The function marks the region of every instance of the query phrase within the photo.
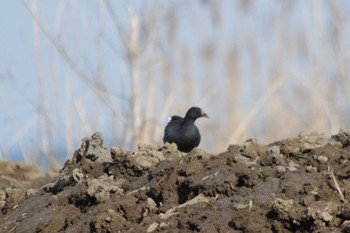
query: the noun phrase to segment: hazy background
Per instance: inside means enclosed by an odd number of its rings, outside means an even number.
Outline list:
[[[350,66],[350,1],[263,0],[191,1],[114,1],[108,0],[90,1],[51,0],[47,1],[5,1],[0,9],[0,157],[18,161],[35,162],[44,167],[55,161],[62,163],[79,147],[81,139],[97,131],[103,132],[106,145],[134,149],[138,143],[162,143],[163,129],[170,115],[184,115],[190,106],[199,106],[210,115],[211,119],[200,119],[196,122],[202,133],[201,148],[214,153],[225,151],[229,143],[240,144],[246,139],[253,137],[264,143],[316,130],[326,134],[336,133],[341,128],[349,128]]]

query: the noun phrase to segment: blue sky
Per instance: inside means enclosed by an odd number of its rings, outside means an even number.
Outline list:
[[[141,4],[137,1],[110,1],[110,5],[103,1],[30,1],[29,8],[36,7],[35,14],[54,41],[50,41],[36,23],[22,1],[7,1],[0,11],[0,78],[2,82],[0,90],[0,125],[0,157],[14,160],[35,162],[44,166],[53,161],[64,162],[80,144],[81,138],[89,136],[95,131],[101,131],[105,137],[107,145],[133,148],[140,142],[160,144],[162,131],[168,115],[182,115],[191,105],[200,105],[213,117],[208,121],[201,121],[197,123],[203,130],[201,147],[211,152],[222,152],[229,143],[241,143],[245,138],[254,137],[265,142],[316,130],[330,134],[341,128],[350,127],[350,122],[345,119],[350,112],[347,100],[350,96],[348,72],[349,42],[349,3],[339,1],[300,1],[286,2],[266,1],[249,1],[245,7],[243,1],[168,1],[148,1]],[[138,127],[146,136],[130,133],[134,121],[132,111],[133,86],[131,80],[133,74],[126,52],[131,39],[133,13],[139,23],[138,55],[136,69],[139,73],[140,91],[138,95],[140,106],[141,123]]]

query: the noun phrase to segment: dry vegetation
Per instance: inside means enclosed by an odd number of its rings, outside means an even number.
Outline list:
[[[38,154],[45,156],[48,161],[64,160],[57,147],[66,147],[65,155],[70,156],[79,144],[79,140],[95,131],[102,131],[108,144],[131,148],[140,142],[160,143],[167,117],[172,114],[183,114],[189,106],[198,105],[207,111],[212,119],[198,122],[203,135],[201,147],[212,152],[224,151],[230,143],[240,143],[247,138],[254,137],[263,142],[315,130],[329,134],[337,132],[339,128],[350,128],[348,100],[350,96],[349,70],[349,4],[345,1],[246,1],[142,1],[141,5],[136,1],[115,2],[108,0],[93,2],[60,1],[57,6],[46,11],[47,3],[23,0],[23,4],[33,18],[34,46],[36,67],[35,94],[30,94],[33,90],[18,94],[33,96],[35,113],[34,121],[29,115],[27,127],[17,127],[15,122],[11,122],[16,136],[11,145],[21,145],[24,158],[28,161],[39,160]],[[28,151],[21,143],[29,138],[34,143],[35,151]],[[8,145],[1,149],[4,156],[10,157]],[[8,107],[4,113],[11,115]]]

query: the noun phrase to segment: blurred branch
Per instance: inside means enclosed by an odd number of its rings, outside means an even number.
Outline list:
[[[111,107],[111,109],[116,116],[122,123],[127,124],[126,118],[119,112],[115,111],[112,105],[112,103],[108,102],[105,95],[107,95],[105,86],[103,86],[103,90],[101,90],[101,85],[98,85],[96,81],[92,79],[81,69],[79,67],[76,61],[69,54],[66,50],[49,31],[43,23],[39,19],[37,15],[29,5],[28,0],[22,0],[25,6],[31,15],[34,21],[38,26],[43,33],[50,42],[56,49],[72,69],[81,79],[83,81],[87,84],[87,86],[91,88],[104,103]]]
[[[37,128],[39,135],[41,134],[45,140],[40,140],[43,144],[38,148],[43,148],[44,152],[44,155],[48,156],[52,161],[54,156],[53,145],[54,144],[53,139],[53,123],[51,118],[54,114],[50,114],[50,110],[48,108],[48,99],[50,97],[46,92],[46,81],[45,77],[47,76],[44,72],[44,66],[42,57],[41,53],[42,51],[41,47],[40,32],[37,24],[33,24],[34,38],[35,53],[36,63],[36,67],[39,92],[38,94],[39,96],[37,104],[37,107],[39,115],[39,124],[37,124]],[[37,8],[37,2],[33,0],[32,5],[33,14],[36,14]]]
[[[115,29],[119,36],[123,46],[120,47],[124,48],[128,48],[128,44],[126,39],[125,36],[125,32],[122,27],[119,23],[118,17],[116,15],[112,5],[109,0],[103,0],[102,2],[104,3],[105,7],[107,10],[112,20],[115,27]],[[126,55],[126,51],[124,51],[124,55]]]
[[[138,52],[139,44],[139,19],[134,9],[130,7],[129,11],[130,29],[130,40],[128,44],[128,55],[130,67],[132,83],[132,95],[131,100],[132,118],[133,136],[134,140],[139,141],[140,137],[141,115],[141,98],[140,100],[141,80],[139,66],[138,58],[139,56]]]
[[[279,89],[282,84],[283,83],[281,78],[276,80],[275,81],[272,85],[271,85],[263,96],[256,101],[256,102],[244,117],[244,118],[238,125],[238,126],[234,132],[230,137],[225,147],[227,148],[231,143],[236,143],[238,139],[247,129],[252,120],[256,117],[258,113],[264,105],[265,104],[274,96],[273,94]]]

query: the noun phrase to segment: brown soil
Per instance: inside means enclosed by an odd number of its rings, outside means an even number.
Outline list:
[[[248,140],[242,145],[232,145],[223,153],[214,156],[196,148],[188,154],[178,152],[175,145],[168,144],[159,146],[142,145],[134,152],[104,146],[101,134],[96,133],[90,138],[84,139],[80,148],[59,172],[57,177],[42,176],[38,167],[26,164],[16,164],[6,161],[0,163],[0,232],[241,232],[350,232],[350,168],[349,164],[350,152],[350,132],[341,131],[336,135],[329,137],[315,133],[309,135],[286,139],[267,145],[262,145],[253,140]]]

